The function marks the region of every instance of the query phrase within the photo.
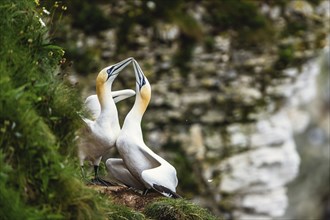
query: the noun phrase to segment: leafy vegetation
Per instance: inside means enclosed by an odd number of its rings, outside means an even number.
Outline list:
[[[0,24],[1,37],[0,84],[0,184],[0,215],[2,219],[96,219],[103,218],[114,212],[112,206],[93,191],[86,188],[75,176],[75,159],[72,163],[75,131],[79,128],[80,120],[76,113],[81,107],[76,91],[64,83],[60,76],[58,65],[62,58],[63,52],[61,48],[51,44],[47,34],[47,30],[39,20],[38,12],[33,1],[11,1],[7,0],[2,2],[0,9],[2,17]]]

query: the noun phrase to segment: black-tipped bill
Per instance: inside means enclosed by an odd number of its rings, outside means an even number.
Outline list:
[[[133,62],[134,72],[135,70],[136,81],[138,85],[140,90],[141,90],[141,89],[146,83],[145,77],[142,71],[142,70],[136,60],[134,60]]]
[[[128,65],[132,62],[133,58],[131,57],[129,58],[128,58],[122,61],[110,66],[106,71],[108,75],[107,80],[112,76],[119,74],[120,71],[122,70]]]

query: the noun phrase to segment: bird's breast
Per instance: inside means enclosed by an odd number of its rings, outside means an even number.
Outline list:
[[[121,129],[115,129],[108,127],[94,126],[91,133],[92,133],[92,138],[94,139],[102,145],[108,148],[114,146],[117,138],[119,134],[120,130]]]
[[[124,136],[119,136],[117,140],[116,144],[118,151],[125,163],[125,164],[130,171],[135,174],[140,176],[143,170],[149,169],[153,167],[152,165],[145,156],[142,152],[139,146],[135,141],[134,143],[134,138],[132,139],[128,137]]]

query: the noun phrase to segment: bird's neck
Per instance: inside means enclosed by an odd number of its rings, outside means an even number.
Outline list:
[[[114,101],[111,93],[111,89],[112,85],[108,85],[102,84],[101,85],[97,85],[97,94],[101,108],[101,112],[99,118],[101,120],[105,123],[110,123],[116,126],[118,124],[119,126],[118,112]]]
[[[141,98],[141,97],[137,95],[136,98],[135,102],[132,108],[126,117],[123,125],[123,129],[131,129],[137,132],[142,134],[141,128],[141,124],[142,118],[146,110],[148,103],[144,102]]]
[[[112,107],[114,103],[111,92],[112,88],[112,84],[107,85],[99,83],[101,84],[98,84],[97,82],[96,89],[97,95],[99,102],[101,106],[101,111],[107,110],[111,108],[109,107]]]

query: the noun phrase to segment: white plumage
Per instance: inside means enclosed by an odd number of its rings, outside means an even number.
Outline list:
[[[90,112],[92,116],[92,119],[83,118],[86,125],[81,133],[78,146],[78,154],[83,174],[84,176],[84,170],[83,168],[85,160],[89,160],[94,164],[95,178],[96,183],[105,183],[98,176],[98,168],[103,155],[109,151],[115,144],[120,131],[120,128],[117,109],[114,101],[119,101],[129,97],[136,93],[132,90],[124,90],[113,92],[111,90],[113,81],[122,69],[132,62],[133,58],[129,58],[125,60],[101,70],[96,79],[96,85],[97,95],[93,95],[88,97],[85,102],[86,107]]]
[[[122,162],[118,159],[113,159],[111,158],[106,161],[106,165],[110,174],[123,184],[139,189],[153,189],[164,195],[164,196],[177,198],[180,197],[176,192],[178,181],[175,168],[165,160],[156,154],[144,143],[141,127],[141,121],[144,113],[149,103],[151,96],[151,88],[147,79],[144,75],[138,63],[134,60],[133,63],[136,79],[136,97],[134,105],[126,117],[121,131],[117,139],[116,143],[119,153],[122,158]]]

